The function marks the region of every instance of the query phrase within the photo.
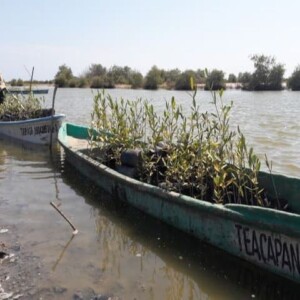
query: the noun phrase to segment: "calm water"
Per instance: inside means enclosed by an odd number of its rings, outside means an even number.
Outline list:
[[[28,145],[19,145],[0,139],[0,229],[9,229],[7,233],[0,233],[0,251],[2,242],[15,256],[15,260],[0,266],[0,300],[1,298],[1,286],[15,295],[22,294],[22,299],[77,299],[90,299],[93,294],[112,296],[118,299],[297,299],[300,289],[297,285],[265,272],[185,235],[131,208],[116,206],[110,198],[79,175],[64,161],[64,155],[58,146],[51,154],[47,148],[34,148]],[[261,157],[266,153],[273,164],[273,171],[300,177],[300,93],[287,91],[255,93],[231,90],[224,93],[225,102],[233,99],[232,126],[239,124],[250,143]],[[68,122],[89,124],[93,97],[92,90],[76,89],[58,89],[56,101],[56,111],[66,113]],[[152,101],[158,109],[173,96],[188,109],[191,99],[187,92],[154,91],[110,90],[112,96],[133,99],[141,97]],[[50,201],[55,201],[79,230],[79,234],[72,238],[72,231],[68,225],[50,205]],[[203,110],[210,110],[211,95],[201,90],[198,94],[199,104],[203,105]],[[51,104],[52,90],[46,98],[46,104]]]

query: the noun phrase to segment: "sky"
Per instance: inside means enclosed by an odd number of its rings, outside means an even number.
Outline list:
[[[72,69],[74,76],[80,76],[93,64],[101,64],[108,68],[114,65],[127,66],[145,75],[153,65],[166,70],[177,68],[183,71],[187,69],[221,69],[226,74],[253,71],[253,64],[250,55],[259,54],[274,56],[277,63],[283,63],[286,70],[285,74],[287,78],[300,63],[300,0],[253,0],[249,1],[237,0],[191,0],[187,1],[171,0],[20,0],[0,0],[0,72],[7,81],[13,78],[30,79],[30,72],[34,66],[34,78],[38,80],[52,80],[61,65],[65,64]]]

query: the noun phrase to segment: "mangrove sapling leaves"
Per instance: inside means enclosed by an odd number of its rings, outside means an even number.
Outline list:
[[[31,93],[25,96],[18,95],[14,95],[7,93],[5,99],[5,100],[0,106],[0,121],[14,121],[23,120],[42,117],[49,116],[53,113],[51,109],[43,109],[42,107],[44,103],[45,99],[43,98],[37,98]]]
[[[279,198],[277,191],[277,190],[274,180],[272,170],[272,160],[271,163],[268,159],[266,153],[265,156],[265,162],[271,176],[273,188],[275,193],[277,206],[279,210],[281,207],[281,206]]]
[[[92,125],[96,131],[100,129],[112,134],[92,139],[93,145],[110,151],[109,156],[119,164],[122,151],[139,147],[142,151],[142,164],[140,172],[140,180],[161,186],[165,189],[187,194],[196,198],[221,203],[239,203],[264,205],[261,188],[259,188],[257,176],[260,169],[260,162],[251,147],[248,151],[246,140],[239,127],[236,132],[229,127],[230,112],[233,104],[224,105],[222,98],[223,91],[212,94],[215,111],[202,113],[196,100],[196,88],[192,98],[190,111],[188,115],[184,114],[182,106],[177,104],[176,100],[173,96],[170,102],[166,101],[164,109],[161,113],[156,112],[153,105],[144,100],[139,99],[135,101],[113,99],[103,92],[95,96],[94,103],[94,110],[92,114]]]

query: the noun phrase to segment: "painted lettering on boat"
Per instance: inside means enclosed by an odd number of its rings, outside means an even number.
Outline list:
[[[300,275],[300,261],[299,244],[286,237],[276,236],[266,232],[261,231],[245,226],[239,224],[235,224],[238,241],[239,250],[245,255],[265,264],[268,264],[285,271],[289,273]]]
[[[36,126],[24,127],[20,128],[21,134],[22,136],[31,135],[39,135],[51,132],[51,125],[39,125],[41,126]],[[58,131],[58,129],[57,124],[53,124],[52,132],[59,132]]]
[[[25,128],[20,128],[21,134],[23,136],[29,135],[33,135],[33,128],[31,127],[23,127]]]

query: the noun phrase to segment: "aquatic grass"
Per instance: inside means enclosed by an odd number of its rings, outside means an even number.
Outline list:
[[[120,158],[122,152],[129,149],[142,149],[142,163],[139,175],[140,180],[159,186],[167,190],[189,195],[195,198],[221,204],[230,203],[237,203],[251,205],[265,205],[263,198],[263,192],[258,185],[258,173],[261,165],[252,148],[248,149],[245,137],[239,127],[234,131],[230,126],[230,114],[233,103],[225,104],[222,97],[224,91],[212,92],[212,104],[214,108],[213,112],[201,112],[201,107],[197,98],[197,91],[195,87],[191,96],[192,100],[189,114],[185,115],[182,106],[178,105],[174,96],[170,102],[166,101],[163,111],[159,114],[155,111],[154,106],[147,101],[139,99],[135,101],[120,99],[114,99],[103,91],[98,93],[94,98],[94,109],[92,113],[92,120],[91,129],[107,133],[101,135],[96,139],[91,134],[91,147],[100,149],[104,152],[109,154],[102,160],[113,159],[117,165],[121,163]]]

